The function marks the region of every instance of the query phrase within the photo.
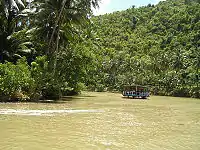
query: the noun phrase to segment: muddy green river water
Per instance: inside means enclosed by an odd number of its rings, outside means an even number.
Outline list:
[[[74,97],[68,97],[57,103],[0,103],[0,150],[133,150],[200,150],[200,100],[198,99],[152,96],[147,100],[122,98],[121,94],[107,93],[83,93],[82,95]]]

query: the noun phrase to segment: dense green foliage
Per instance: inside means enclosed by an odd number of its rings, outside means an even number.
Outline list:
[[[92,44],[84,43],[85,35],[91,31],[85,28],[91,24],[89,19],[92,14],[92,7],[98,7],[98,0],[40,0],[28,2],[24,0],[2,0],[0,3],[0,56],[1,68],[0,77],[1,81],[0,100],[5,99],[11,99],[35,100],[51,98],[57,99],[64,94],[75,94],[79,92],[84,85],[82,82],[84,82],[86,77],[86,69],[92,67],[91,53],[90,49]],[[21,94],[21,98],[17,96]],[[26,59],[21,58],[25,56]]]
[[[33,80],[31,77],[31,73],[28,64],[27,64],[25,59],[24,58],[20,60],[19,60],[16,65],[15,65],[10,62],[8,62],[4,64],[0,64],[0,86],[1,100],[7,100],[18,99],[23,100],[30,99],[29,95],[28,94],[32,92],[30,91],[33,87],[32,86]]]
[[[150,85],[154,94],[200,97],[200,5],[199,1],[172,0],[168,0],[159,3],[157,6],[149,5],[144,7],[136,8],[133,7],[124,11],[116,12],[99,16],[93,18],[93,28],[98,33],[94,36],[95,42],[99,45],[99,50],[94,52],[97,56],[99,65],[96,74],[96,80],[100,86],[108,87],[110,89],[115,89],[120,90],[124,84],[134,84]]]
[[[0,100],[6,99],[15,100],[35,100],[51,98],[57,99],[63,95],[70,94],[76,94],[83,88],[88,87],[88,89],[100,91],[107,90],[112,90],[120,91],[124,84],[135,84],[150,85],[152,90],[156,94],[180,96],[200,97],[200,4],[198,0],[169,0],[162,2],[155,6],[149,4],[148,6],[137,8],[133,7],[124,11],[107,14],[100,16],[92,16],[92,7],[98,7],[98,0],[40,0],[29,2],[21,0],[2,0],[0,3],[0,88]]]

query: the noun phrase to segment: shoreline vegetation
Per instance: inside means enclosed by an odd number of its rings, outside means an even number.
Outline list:
[[[59,98],[55,99],[52,99],[51,97],[48,99],[40,98],[42,99],[35,100],[25,99],[22,97],[15,97],[15,99],[4,99],[4,100],[0,98],[0,104],[12,104],[29,103],[33,103],[56,104],[63,104],[67,102],[68,101],[72,101],[78,99],[80,99],[90,97],[94,97],[90,95],[95,94],[99,95],[100,94],[104,95],[109,94],[118,94],[119,98],[130,100],[143,100],[145,99],[137,98],[127,97],[122,95],[122,92],[116,91],[105,91],[105,90],[100,92],[96,91],[93,91],[85,90],[78,93],[79,94],[63,96]],[[152,96],[153,97],[162,97],[162,96],[170,98],[171,96],[171,98],[190,99],[199,100],[199,98],[185,97],[178,96],[162,95],[155,95],[150,93],[150,97],[146,97],[148,98],[144,100],[150,100]],[[91,94],[88,96],[88,93]],[[97,96],[93,96],[95,97]]]
[[[28,101],[39,102],[48,99],[55,101],[67,95],[74,95],[78,94],[83,90],[95,91],[99,92],[106,91],[122,91],[124,85],[130,85],[134,84],[143,85],[149,85],[151,93],[155,95],[200,98],[200,2],[197,0],[170,0],[162,1],[156,5],[149,5],[137,8],[133,6],[126,10],[98,16],[93,16],[92,11],[92,7],[98,7],[99,0],[94,0],[66,1],[46,0],[26,2],[19,0],[2,0],[0,3],[0,101]]]

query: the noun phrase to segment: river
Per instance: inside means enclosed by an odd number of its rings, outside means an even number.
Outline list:
[[[5,150],[63,150],[136,150],[162,150],[200,150],[200,101],[199,99],[152,96],[148,99],[132,99],[122,98],[121,94],[111,93],[94,93],[84,93],[81,95],[74,97],[67,97],[56,103],[0,103],[0,149]]]

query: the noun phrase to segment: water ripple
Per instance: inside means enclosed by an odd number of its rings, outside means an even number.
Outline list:
[[[14,109],[0,109],[0,114],[7,115],[23,115],[38,116],[43,116],[41,115],[49,116],[57,114],[73,113],[91,113],[104,112],[101,110],[74,110],[72,109],[68,110],[70,109],[66,110],[32,110],[16,109],[18,110]]]

